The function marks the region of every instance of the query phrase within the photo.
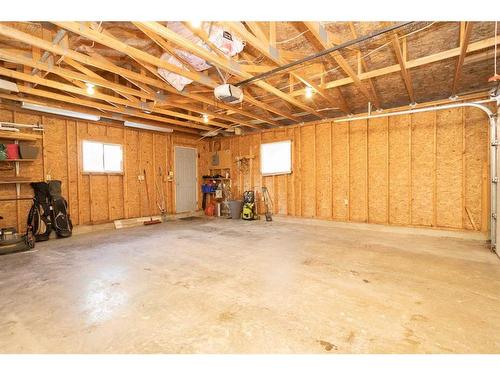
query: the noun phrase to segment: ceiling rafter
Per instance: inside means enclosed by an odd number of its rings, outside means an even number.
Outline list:
[[[380,104],[377,99],[364,85],[356,73],[352,68],[344,57],[340,54],[341,53],[337,51],[331,54],[333,58],[344,72],[352,79],[352,81],[363,95],[378,108],[380,108]],[[336,44],[341,44],[331,41],[331,37],[327,36],[330,34],[323,35],[320,31],[322,26],[317,22],[304,22],[305,26],[318,41],[324,49],[332,48]]]
[[[247,23],[254,33],[258,35],[258,37],[247,31],[244,25],[240,22],[222,22],[222,24],[244,40],[253,47],[276,64],[278,65],[288,63],[284,59],[279,57],[279,50],[270,45],[265,34],[261,30],[255,22],[247,22]],[[312,108],[300,102],[296,101],[293,97],[288,94],[276,89],[280,93],[278,96],[293,105],[321,118],[324,118],[324,116]],[[296,77],[306,84],[312,87],[322,95],[326,96],[322,89],[313,83],[305,80],[301,77]],[[255,81],[254,84],[262,88],[270,85],[263,81]],[[240,77],[247,79],[248,77]],[[331,100],[328,96],[327,100]]]
[[[410,69],[455,57],[460,56],[460,47],[456,47],[445,51],[422,57],[412,60],[407,60],[406,65],[407,69]],[[393,65],[373,70],[359,74],[358,77],[361,80],[366,80],[372,78],[379,77],[393,73],[400,72],[401,68],[399,64],[395,64]],[[468,53],[477,51],[493,47],[496,43],[494,37],[492,37],[469,44]],[[350,76],[343,78],[331,81],[325,84],[325,87],[330,88],[348,85],[354,82]],[[292,95],[295,96],[303,95],[304,91],[303,89],[294,91]]]
[[[121,76],[128,82],[132,84],[141,90],[150,94],[154,95],[155,91],[147,85],[135,79],[132,79],[126,76],[123,76],[114,72],[110,72],[116,76]],[[115,65],[112,61],[104,57],[96,52],[90,47],[86,47],[85,52],[93,57],[93,58],[98,59],[103,62],[111,65]],[[79,64],[82,68],[92,71],[81,64]],[[65,62],[73,61],[72,59],[66,58]]]
[[[165,38],[173,43],[178,45],[192,53],[206,60],[222,69],[235,75],[242,79],[252,78],[252,75],[242,70],[239,63],[232,59],[224,59],[214,54],[213,54],[201,47],[196,45],[185,38],[162,25],[157,22],[151,22],[141,22],[141,24]],[[320,118],[324,117],[313,109],[302,103],[296,99],[281,91],[266,82],[258,81],[254,83],[261,88],[302,109]]]
[[[156,69],[152,68],[151,65],[136,57],[131,56],[131,58],[148,71],[163,81],[163,77],[160,76]],[[163,48],[170,48],[163,39],[159,37],[154,37],[155,33],[150,32],[145,35],[153,35],[155,43],[159,44]],[[244,125],[249,127],[256,128],[260,127],[250,123],[235,119],[231,119],[230,121],[238,121]],[[258,116],[249,116],[261,120],[259,121],[267,122],[276,126],[280,124],[267,120]],[[101,30],[101,32],[111,38],[114,38],[114,36],[105,30]],[[175,90],[175,93],[179,93],[177,90],[172,88],[168,91],[172,92]],[[218,102],[218,106],[222,107],[227,106]],[[144,32],[144,30],[148,31],[148,29],[144,27],[140,30]],[[208,103],[206,101],[203,103],[213,105],[212,101]],[[91,27],[96,27],[98,26],[91,23],[90,24]],[[236,113],[245,114],[242,110]],[[203,111],[204,114],[210,114],[209,112]],[[174,54],[169,50],[170,54]],[[198,96],[198,100],[202,99]],[[182,91],[189,91],[186,89]],[[230,108],[229,106],[226,107]]]
[[[323,51],[323,47],[319,41],[310,33],[308,29],[303,22],[294,22],[294,26],[296,27],[299,32],[304,33],[305,38],[312,46],[317,52]],[[338,88],[333,88],[329,90],[331,90],[338,99],[340,103],[340,108],[343,108],[345,113],[350,114],[352,113],[351,109],[349,105],[345,99],[340,89]],[[321,61],[324,71],[328,71],[331,64],[327,61]],[[328,92],[329,91],[325,88],[323,76],[321,78],[321,86],[324,90]]]
[[[198,129],[187,128],[183,126],[178,126],[168,121],[165,117],[144,114],[138,111],[128,108],[127,113],[123,113],[124,109],[120,107],[116,107],[109,105],[64,95],[33,88],[24,87],[19,90],[24,94],[32,95],[38,98],[43,98],[50,99],[51,102],[40,101],[39,99],[28,97],[21,98],[17,95],[0,93],[0,98],[21,102],[27,102],[42,105],[47,105],[75,111],[80,111],[84,113],[94,114],[98,116],[114,120],[121,121],[129,120],[134,121],[138,119],[142,121],[146,120],[155,122],[155,126],[167,127],[180,132],[199,135],[202,132]],[[63,103],[55,105],[52,101]],[[99,111],[94,111],[95,108]]]
[[[186,89],[182,92],[178,92],[174,89],[169,89],[169,91],[173,91],[180,96],[186,98],[198,100],[204,104],[219,107],[231,112],[240,114],[254,118],[262,123],[268,123],[275,126],[279,126],[280,124],[266,117],[256,114],[241,110],[236,106],[230,106],[214,99],[209,99],[202,95],[193,93]],[[243,125],[254,128],[261,128],[246,121],[232,118],[227,115],[219,113],[213,113],[206,111],[202,112],[211,115],[233,122],[237,122]],[[157,71],[150,65],[137,60],[137,63],[144,67],[147,70],[154,75],[158,75]],[[181,105],[175,102],[176,107],[192,110],[199,112],[197,109],[191,109],[185,104]]]
[[[396,57],[401,69],[401,74],[404,81],[407,92],[411,103],[415,105],[416,101],[415,96],[413,88],[412,80],[406,65],[406,60],[404,57],[402,52],[398,35],[396,33],[392,36],[391,41]]]
[[[458,58],[453,81],[451,93],[451,97],[455,95],[459,86],[460,81],[464,62],[469,44],[471,32],[472,32],[473,24],[472,22],[465,22],[461,31],[460,38],[460,53]]]
[[[368,83],[370,87],[372,93],[376,101],[375,102],[376,104],[380,109],[381,105],[380,98],[373,82],[373,80],[369,79],[368,78]],[[368,71],[368,67],[365,59],[361,55],[361,51],[358,51],[359,58],[361,65],[363,71]],[[353,22],[349,22],[349,26],[352,34],[354,38],[358,38],[358,34],[357,33]],[[358,74],[360,73],[362,72],[358,72]]]
[[[44,71],[48,71],[68,79],[87,81],[99,86],[107,88],[113,91],[132,95],[136,95],[145,99],[155,100],[158,99],[156,95],[144,92],[109,81],[99,76],[89,77],[83,74],[62,68],[58,67],[52,67],[46,63],[34,62],[27,58],[21,56],[17,56],[9,52],[0,49],[0,60],[16,61],[27,66],[35,67],[40,70]],[[162,110],[162,113],[167,115],[186,119],[201,123],[204,121],[200,118],[191,116],[181,113],[172,111]],[[155,107],[144,107],[139,100],[133,103],[137,107],[154,111]],[[102,94],[96,93],[90,97],[102,98]],[[109,99],[102,99],[113,104],[117,103]],[[212,122],[218,126],[222,126],[226,125],[216,122]],[[124,100],[120,100],[118,104],[125,104]],[[67,87],[59,85],[59,89]]]
[[[106,33],[93,29],[80,22],[66,22],[53,22],[56,26],[63,28],[76,34],[82,36],[107,47],[149,63],[157,67],[163,68],[171,72],[182,76],[209,87],[213,88],[217,87],[217,83],[210,78],[203,74],[183,69],[175,65],[169,63],[157,57],[129,45]]]
[[[91,78],[95,78],[106,81],[101,76],[77,62],[69,58],[66,58],[65,61],[66,64],[81,72]],[[112,90],[123,97],[132,102],[139,102],[139,100],[135,97],[134,96],[125,94],[115,88],[109,88]],[[89,82],[87,83],[91,83],[93,82]],[[83,81],[85,80],[80,80]]]
[[[191,71],[194,71],[194,68],[187,62],[179,56],[173,51],[173,47],[168,44],[165,40],[141,25],[141,24],[132,20],[132,24],[133,24],[150,39],[155,43],[165,52],[167,52],[181,62],[184,67]]]
[[[0,76],[3,76],[15,79],[19,79],[27,82],[40,84],[41,85],[55,89],[70,92],[74,94],[85,96],[89,96],[85,90],[77,87],[67,85],[57,81],[53,81],[48,79],[19,72],[0,67]],[[125,99],[118,98],[113,96],[96,92],[90,97],[110,102],[127,107],[130,107],[143,110],[143,106],[139,103],[133,103]],[[150,111],[170,116],[174,116],[184,118],[191,121],[203,121],[199,118],[163,109],[153,108]],[[179,120],[169,119],[172,123],[183,126],[207,130],[211,128],[204,125],[199,125],[194,123],[178,121]],[[221,127],[231,127],[228,125],[216,122],[212,122],[212,124]]]
[[[205,74],[182,69],[159,58],[130,46],[113,37],[89,28],[80,23],[72,22],[55,22],[55,24],[70,31],[111,48],[148,63],[154,66],[164,68],[171,72],[183,76],[210,88],[215,88],[219,84]],[[197,51],[197,55],[206,55],[201,57],[205,57],[210,54],[204,49],[194,45],[189,41],[161,25],[155,22],[143,22],[142,24],[153,31],[165,34],[164,30],[167,30],[167,34],[173,39],[178,40],[180,37],[182,48],[192,51],[193,49]],[[234,73],[238,69],[219,57],[216,64],[219,66],[228,68]],[[281,92],[273,87],[269,85],[270,91]],[[248,72],[243,74],[251,76]],[[293,98],[289,99],[297,101]]]
[[[239,114],[278,126],[280,124],[263,116],[257,115],[248,111],[224,104],[197,94],[190,94],[188,89],[183,92],[179,92],[164,81],[146,76],[140,74],[120,67],[114,64],[105,62],[99,59],[68,49],[64,49],[58,45],[54,45],[49,42],[0,23],[0,34],[25,43],[29,45],[33,45],[43,50],[46,50],[56,54],[68,56],[80,63],[114,73],[126,78],[143,82],[152,86],[178,95],[196,100],[210,105],[215,106],[229,110],[233,110]],[[154,68],[150,68],[150,72],[156,72]],[[145,67],[151,67],[147,64],[144,64]],[[231,119],[234,121],[240,121],[236,119]]]
[[[274,40],[274,44],[267,40],[267,37],[257,23],[248,21],[246,22],[254,34],[259,40],[253,39],[252,40],[251,44],[267,57],[271,59],[278,66],[288,62],[280,56],[280,52],[277,48]],[[291,71],[290,74],[304,84],[312,88],[320,95],[331,105],[335,107],[339,107],[344,113],[349,114],[350,110],[345,101],[346,100],[336,100],[331,96],[329,92],[313,82],[312,80],[304,78],[303,76]],[[266,43],[268,44],[268,49],[264,48]],[[248,39],[248,33],[244,36]]]
[[[251,95],[246,95],[245,97],[247,102],[256,106],[269,113],[271,112],[295,122],[298,120],[290,114],[275,107],[271,106],[264,102],[256,99]],[[196,35],[205,43],[209,42],[209,37],[203,30],[199,29]],[[216,49],[216,48],[213,44],[212,47]],[[223,57],[227,58],[224,54]]]

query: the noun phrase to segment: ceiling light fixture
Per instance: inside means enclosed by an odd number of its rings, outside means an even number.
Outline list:
[[[91,83],[86,83],[87,88],[86,90],[89,95],[93,95],[95,92],[95,85]]]
[[[202,116],[203,120],[204,123],[208,123],[209,122],[209,118],[207,114],[203,114]]]
[[[313,90],[310,86],[306,86],[305,91],[305,97],[307,98],[311,98],[313,94]]]
[[[3,90],[9,92],[20,92],[16,83],[1,79],[0,80],[0,90]]]
[[[202,23],[201,21],[190,21],[190,24],[192,27],[197,29],[201,27]]]
[[[22,108],[25,109],[37,111],[47,113],[59,115],[87,120],[92,121],[100,121],[100,116],[72,111],[59,108],[49,107],[41,105],[24,102],[22,102]]]
[[[155,131],[168,133],[172,133],[174,129],[157,126],[156,126],[140,123],[128,121],[124,121],[124,126],[129,127],[142,129]]]

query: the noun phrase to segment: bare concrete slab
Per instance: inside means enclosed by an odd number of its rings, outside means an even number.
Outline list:
[[[152,226],[94,232],[66,239],[37,244],[36,251],[0,257],[0,352],[9,353],[500,353],[500,262],[483,241],[323,225],[306,221],[249,222],[220,219],[174,221]]]

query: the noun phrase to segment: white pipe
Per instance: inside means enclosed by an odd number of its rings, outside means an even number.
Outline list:
[[[490,230],[491,248],[496,249],[496,232],[497,210],[496,204],[497,198],[497,184],[498,180],[497,171],[497,149],[498,145],[497,134],[497,127],[495,117],[497,117],[498,111],[498,106],[500,102],[500,98],[498,95],[497,97],[470,103],[456,103],[430,107],[406,110],[373,115],[367,115],[336,120],[333,122],[341,122],[387,117],[399,115],[433,111],[455,108],[468,107],[478,108],[488,115],[490,126],[490,175],[491,179],[490,206],[491,213],[490,220]],[[487,107],[483,104],[490,102],[497,102],[497,114],[495,114]]]
[[[447,104],[439,106],[435,106],[422,108],[412,109],[400,111],[384,113],[382,114],[368,115],[339,119],[333,122],[343,122],[360,120],[365,119],[379,118],[384,117],[388,117],[398,115],[415,113],[432,111],[445,109],[462,107],[467,106],[471,106],[483,109],[483,107],[479,105],[481,104],[496,101],[496,98],[492,98],[470,103],[459,103]],[[492,113],[486,106],[485,108],[489,111],[488,115],[489,117]]]

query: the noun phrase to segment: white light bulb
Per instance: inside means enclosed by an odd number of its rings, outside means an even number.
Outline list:
[[[86,83],[87,88],[86,90],[89,95],[93,95],[95,92],[95,85],[91,83]]]
[[[202,118],[203,118],[204,123],[208,123],[209,121],[209,119],[207,114],[203,114]]]
[[[310,98],[312,97],[313,91],[311,87],[310,86],[306,86],[305,91],[305,96],[306,98]]]
[[[200,21],[190,21],[190,23],[193,28],[197,28],[197,29],[201,27],[202,22]]]

